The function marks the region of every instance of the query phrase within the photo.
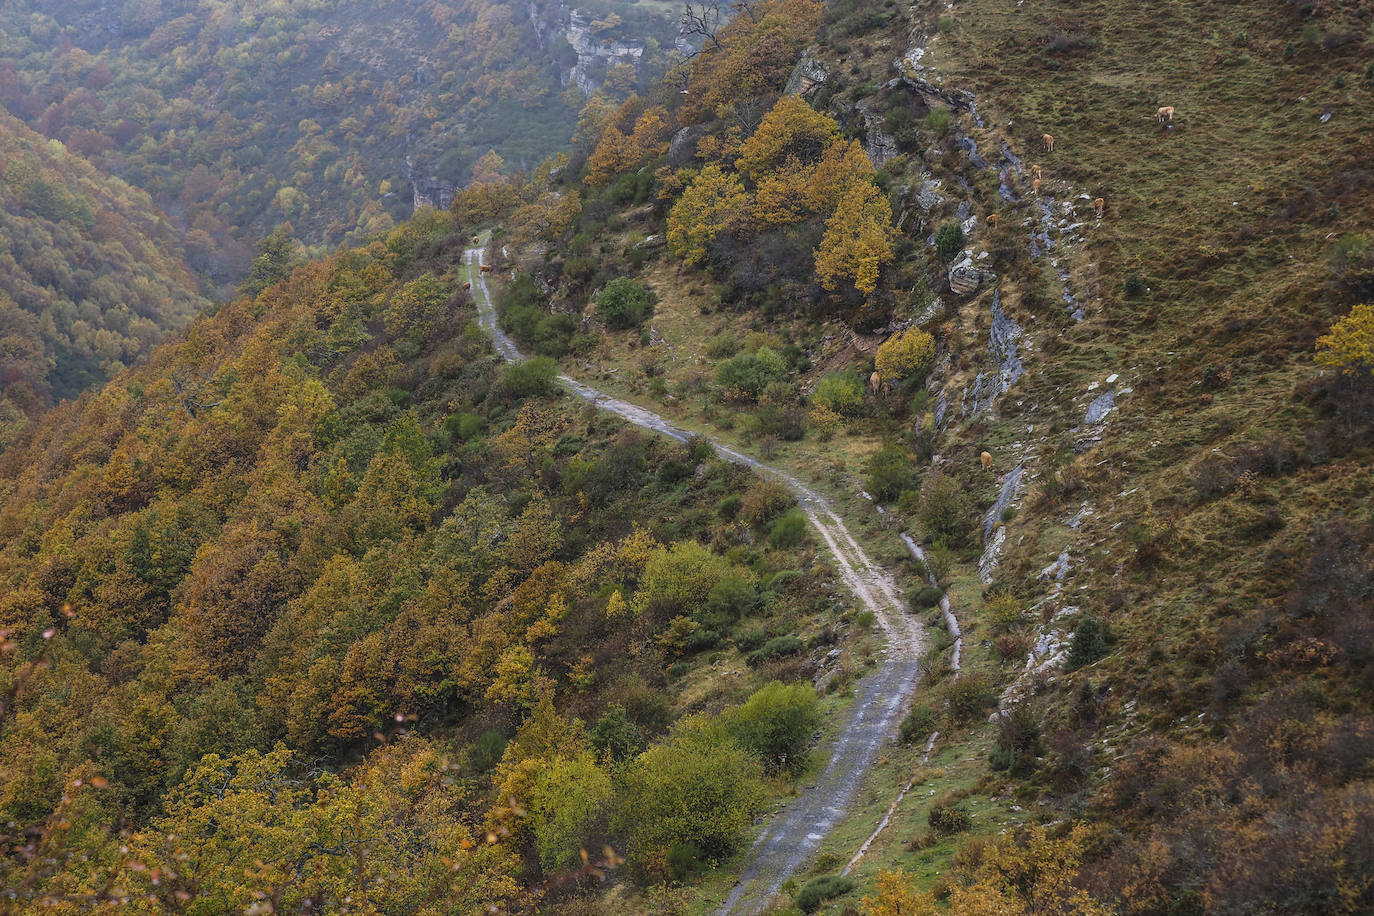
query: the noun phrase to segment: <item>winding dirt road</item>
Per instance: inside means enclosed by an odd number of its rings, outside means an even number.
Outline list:
[[[853,803],[864,778],[895,733],[918,678],[918,658],[924,645],[920,618],[907,614],[902,597],[890,573],[871,560],[826,499],[797,479],[717,441],[709,440],[718,455],[785,483],[796,495],[799,505],[833,557],[842,579],[865,610],[873,613],[888,641],[878,668],[857,683],[854,700],[833,739],[817,753],[825,754],[826,765],[777,816],[767,823],[744,857],[739,881],[717,912],[718,916],[759,913],[781,889],[782,883],[808,860]],[[610,396],[562,374],[558,380],[571,393],[642,428],[685,442],[693,435],[646,409]],[[480,246],[466,250],[467,270],[480,321],[501,356],[512,363],[525,359],[513,342],[499,327],[484,274],[478,270],[485,248],[485,235]]]

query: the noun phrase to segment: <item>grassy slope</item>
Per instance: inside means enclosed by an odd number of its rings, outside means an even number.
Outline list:
[[[1365,157],[1372,93],[1357,42],[1326,50],[1322,31],[1358,34],[1369,25],[1338,13],[1313,26],[1279,3],[1255,8],[1205,2],[1147,7],[1115,2],[1032,5],[973,0],[960,4],[925,58],[946,82],[975,91],[986,130],[961,122],[987,154],[1002,140],[1045,172],[1046,191],[1063,200],[1085,193],[1106,198],[1106,217],[1068,257],[1073,292],[1088,303],[1087,321],[1074,325],[1064,316],[1055,275],[1042,262],[1016,264],[1004,277],[1004,302],[1029,333],[1028,374],[988,418],[952,427],[939,446],[945,457],[968,462],[987,446],[1004,469],[1030,444],[1034,482],[1010,531],[1000,580],[1045,593],[1035,574],[1068,548],[1074,564],[1067,603],[1107,616],[1119,639],[1114,654],[1047,695],[1050,722],[1085,678],[1113,690],[1095,746],[1100,762],[1149,733],[1183,739],[1207,702],[1221,629],[1236,612],[1281,597],[1293,582],[1292,558],[1274,560],[1335,514],[1369,518],[1370,455],[1359,447],[1323,459],[1304,452],[1304,433],[1320,423],[1305,387],[1316,374],[1309,358],[1315,339],[1351,302],[1327,259],[1334,239],[1368,230],[1374,191]],[[748,335],[751,316],[712,311],[714,292],[699,274],[659,265],[643,277],[661,296],[653,327],[666,345],[646,350],[624,334],[569,367],[593,373],[603,386],[662,405],[679,421],[721,432],[720,416],[678,393],[693,375],[711,377],[704,345],[716,334]],[[883,865],[900,865],[934,881],[954,847],[943,841],[914,854],[899,845],[922,832],[931,796],[977,786],[973,807],[998,805],[975,819],[977,832],[997,832],[1037,798],[1078,812],[1101,784],[1093,780],[1064,796],[1037,782],[986,774],[991,728],[956,733],[858,872],[862,878]],[[1189,470],[1216,453],[1234,458],[1247,443],[1278,438],[1300,455],[1297,466],[1211,501],[1198,499]],[[870,803],[832,837],[815,865],[819,874],[843,864],[917,764],[918,749],[902,749],[874,778]],[[843,486],[878,440],[866,431],[829,443],[781,444],[776,460]],[[956,566],[951,581],[973,669],[998,670],[975,570]],[[1095,447],[1080,428],[1090,386],[1116,371],[1132,387]],[[998,203],[991,173],[970,171],[976,212],[1004,211],[990,242],[1021,243],[1026,210]],[[955,349],[977,354],[986,338],[985,295],[966,305],[943,330]],[[884,79],[896,46],[862,39],[845,63],[850,80]],[[1082,483],[1071,499],[1043,498],[1044,482],[1057,469]],[[918,31],[934,34],[938,9],[921,7],[912,16]],[[1175,125],[1166,131],[1152,117],[1160,104],[1176,106]],[[1146,294],[1127,298],[1124,281],[1133,273],[1145,280]],[[1095,512],[1075,530],[1064,523],[1086,502]],[[1047,131],[1057,138],[1054,153],[1042,153],[1038,137]],[[1282,535],[1255,523],[1276,513]],[[986,505],[996,488],[992,481],[977,494]]]

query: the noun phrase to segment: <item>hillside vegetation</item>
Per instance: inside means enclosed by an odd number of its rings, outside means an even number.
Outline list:
[[[741,847],[754,813],[805,769],[822,702],[808,681],[816,653],[852,626],[803,527],[790,524],[791,496],[712,456],[709,447],[646,438],[559,396],[546,362],[500,367],[453,272],[468,231],[451,216],[431,213],[377,242],[297,269],[290,279],[223,307],[98,392],[57,407],[0,456],[0,627],[4,634],[0,807],[7,851],[2,882],[19,908],[57,912],[288,909],[484,912],[562,895],[595,868],[625,867],[648,880],[690,876]]]
[[[285,234],[263,249],[261,284],[102,389],[54,410],[0,453],[0,625],[6,632],[0,809],[12,850],[3,880],[29,909],[503,911],[702,913],[730,893],[758,816],[808,780],[812,740],[879,652],[872,615],[853,613],[787,490],[714,458],[707,443],[648,438],[557,393],[560,370],[763,459],[830,493],[930,627],[919,693],[851,811],[825,826],[821,849],[765,908],[784,914],[1326,914],[1374,909],[1374,667],[1374,176],[1369,159],[1374,9],[1363,3],[1012,4],[762,0],[737,5],[728,25],[695,7],[701,52],[640,92],[592,96],[568,154],[520,172],[488,154],[446,212],[431,212],[293,272]],[[483,265],[505,329],[536,357],[503,368],[475,323],[462,252],[492,230]]]
[[[207,304],[199,290],[197,276],[187,267],[177,235],[146,194],[100,172],[59,143],[46,140],[6,115],[0,115],[0,235],[5,240],[0,255],[0,449],[5,445],[30,414],[108,378],[147,354],[166,331],[178,327]]]
[[[563,8],[552,1],[518,5],[472,0],[357,0],[343,3],[227,2],[220,0],[154,0],[116,4],[86,0],[56,4],[22,0],[0,10],[0,103],[35,129],[151,194],[183,233],[193,265],[221,281],[240,279],[252,255],[252,242],[285,222],[307,243],[333,245],[372,236],[411,214],[417,191],[429,198],[468,181],[473,164],[492,147],[515,168],[530,169],[568,144],[584,96],[561,82],[577,56],[563,36]],[[621,96],[654,74],[672,31],[664,15],[613,2],[585,9],[595,40],[630,39],[648,46],[637,66],[626,63],[587,74]]]

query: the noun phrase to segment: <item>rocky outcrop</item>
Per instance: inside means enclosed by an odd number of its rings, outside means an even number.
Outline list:
[[[590,95],[600,87],[591,75],[591,70],[601,60],[609,64],[627,63],[638,67],[645,51],[643,42],[602,38],[587,15],[560,2],[550,9],[543,11],[531,0],[529,13],[541,46],[548,49],[559,36],[568,42],[576,56],[575,62],[560,74],[564,86],[576,85],[585,95]]]
[[[830,67],[814,55],[814,49],[808,48],[803,54],[790,75],[784,90],[785,94],[808,98],[817,93],[830,76]]]
[[[678,130],[671,139],[667,156],[669,164],[676,166],[682,166],[695,156],[698,142],[705,132],[705,125],[691,125]]]
[[[899,149],[896,138],[883,130],[883,115],[878,109],[876,98],[870,97],[855,104],[854,110],[861,120],[864,128],[864,149],[875,168],[881,168],[884,163],[898,155]]]
[[[972,251],[966,251],[963,257],[949,269],[948,278],[951,289],[956,295],[967,296],[971,295],[984,285],[996,281],[998,275],[993,271],[975,266]]]
[[[1001,306],[1000,291],[995,291],[990,312],[992,320],[989,335],[988,351],[997,367],[995,372],[979,373],[970,389],[965,391],[961,410],[965,416],[977,414],[989,408],[997,397],[1009,389],[1024,373],[1024,366],[1019,351],[1018,344],[1023,334],[1023,329],[1005,313]]]
[[[894,61],[894,66],[900,76],[900,82],[928,99],[936,100],[953,109],[972,112],[975,100],[973,94],[962,90],[946,89],[927,79],[925,66],[921,62],[926,51],[924,39],[912,46],[903,56]]]
[[[928,179],[922,181],[916,196],[916,203],[919,209],[926,213],[933,211],[944,203],[945,198],[939,193],[942,183],[939,179]]]

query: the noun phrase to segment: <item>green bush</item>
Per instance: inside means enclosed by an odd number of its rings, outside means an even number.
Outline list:
[[[896,499],[913,481],[916,471],[908,454],[897,445],[888,443],[868,459],[867,466],[866,490],[876,499],[883,502],[890,502]]]
[[[942,835],[949,835],[966,831],[972,826],[971,817],[967,811],[955,801],[947,798],[941,798],[934,802],[928,813],[928,823],[935,832]]]
[[[857,373],[852,370],[841,372],[832,372],[823,377],[816,385],[811,395],[812,404],[846,415],[853,415],[862,407],[864,391],[863,384]]]
[[[957,723],[965,723],[981,717],[987,710],[993,708],[998,701],[994,683],[985,673],[966,670],[957,678],[944,685],[942,692],[950,717]]]
[[[768,772],[788,772],[795,776],[804,769],[807,759],[806,750],[822,720],[819,698],[810,685],[785,685],[775,681],[761,688],[741,706],[729,711],[722,717],[726,729],[741,746],[761,761]]]
[[[998,731],[995,746],[990,755],[990,763],[993,770],[1010,770],[1014,775],[1023,776],[1033,771],[1035,760],[1040,751],[1041,728],[1031,709],[1026,704],[1020,704],[997,717]]]
[[[925,119],[925,124],[928,131],[937,136],[942,135],[952,121],[952,116],[947,108],[935,108],[929,113]]]
[[[797,654],[805,650],[805,643],[797,637],[788,635],[773,638],[769,640],[760,648],[749,654],[745,660],[750,667],[758,667],[774,659]]]
[[[805,539],[807,528],[807,522],[805,516],[799,511],[793,510],[776,519],[770,528],[769,541],[776,548],[785,549],[797,546]]]
[[[621,277],[609,282],[596,299],[597,310],[609,327],[621,330],[637,327],[653,314],[654,299],[653,294],[639,282],[629,278]]]
[[[753,353],[738,354],[718,366],[716,374],[718,383],[726,390],[728,396],[756,399],[769,384],[781,380],[785,373],[785,364],[781,356],[771,349],[764,347]]]
[[[499,763],[505,751],[507,743],[506,737],[499,731],[492,730],[484,733],[480,736],[469,751],[469,765],[478,772],[486,772]]]
[[[688,844],[698,847],[701,859],[720,860],[732,854],[747,837],[754,817],[764,798],[760,763],[722,729],[703,717],[691,717],[680,724],[669,739],[641,754],[625,773],[619,806],[613,819],[616,830],[626,838],[628,855],[633,863],[644,864]]]
[[[952,547],[966,547],[974,542],[977,530],[976,508],[964,484],[956,479],[937,471],[930,474],[925,481],[916,514],[924,535],[931,540],[942,540]]]
[[[588,733],[589,744],[599,753],[617,763],[630,758],[639,753],[643,746],[643,738],[639,729],[629,719],[623,705],[615,704],[607,708],[607,710]]]
[[[900,740],[904,743],[910,744],[927,736],[935,729],[938,719],[937,713],[932,707],[923,704],[913,708],[903,720],[900,727]]]
[[[911,604],[914,610],[923,610],[937,606],[944,593],[938,586],[926,585],[911,596]]]
[[[557,366],[553,359],[545,356],[538,356],[507,366],[503,375],[503,381],[507,390],[516,398],[539,396],[547,396],[556,389]]]
[[[1108,633],[1101,620],[1092,614],[1084,616],[1078,623],[1071,639],[1066,665],[1070,671],[1092,663],[1107,655],[1109,651]]]
[[[854,882],[848,878],[837,876],[821,876],[812,879],[805,884],[795,898],[796,906],[804,913],[809,914],[815,912],[826,901],[848,893],[854,888]]]
[[[961,225],[957,222],[949,222],[941,226],[936,236],[936,246],[937,254],[941,260],[947,262],[952,260],[963,251],[965,238]]]

